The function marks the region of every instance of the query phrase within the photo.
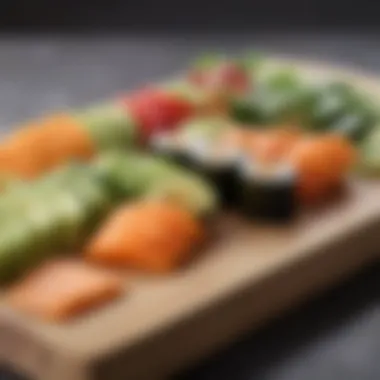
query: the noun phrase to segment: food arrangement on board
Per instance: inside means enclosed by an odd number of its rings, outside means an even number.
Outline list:
[[[0,281],[10,287],[4,299],[14,308],[43,319],[57,321],[67,320],[123,294],[126,287],[121,276],[112,272],[117,269],[157,273],[169,272],[183,265],[202,249],[203,242],[211,238],[210,225],[223,212],[234,212],[255,223],[285,223],[295,218],[300,209],[324,202],[339,193],[352,170],[373,176],[380,173],[380,131],[376,107],[366,96],[346,83],[335,82],[312,84],[295,71],[284,67],[267,74],[265,61],[251,58],[233,60],[221,57],[212,57],[198,62],[178,79],[146,87],[106,103],[79,110],[49,116],[22,126],[0,144],[0,171],[2,181],[0,247]]]

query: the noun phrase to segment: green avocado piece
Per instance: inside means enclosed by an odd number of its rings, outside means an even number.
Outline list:
[[[91,179],[86,181],[79,181],[71,186],[70,190],[80,205],[83,211],[84,219],[81,227],[81,240],[87,237],[87,235],[94,230],[112,208],[116,202],[112,199],[112,195],[108,190],[103,183],[97,180],[95,181]]]
[[[57,189],[48,194],[41,196],[47,200],[45,204],[41,203],[40,208],[35,207],[30,218],[39,220],[42,226],[46,223],[48,227],[45,237],[47,245],[46,250],[54,253],[61,250],[73,248],[78,244],[85,221],[86,215],[84,207],[78,199],[66,189]]]
[[[195,175],[188,174],[187,176],[182,176],[174,177],[166,181],[160,181],[147,191],[143,198],[152,199],[156,199],[169,200],[177,203],[187,209],[198,217],[205,218],[213,215],[217,209],[219,202],[214,188],[206,181]]]
[[[179,199],[191,209],[198,213],[206,213],[216,208],[217,201],[215,193],[209,184],[192,172],[163,159],[152,156],[142,153],[115,153],[102,155],[98,160],[97,165],[103,176],[105,182],[112,188],[120,199],[154,197],[172,197]]]
[[[80,122],[86,129],[95,143],[99,151],[114,149],[125,148],[133,145],[136,140],[136,123],[131,115],[121,106],[117,104],[100,104],[102,105],[92,107],[79,112],[76,116]]]
[[[123,153],[119,152],[111,152],[100,156],[96,163],[96,167],[98,168],[100,175],[109,188],[113,190],[115,196],[122,199],[140,196],[144,193],[146,189],[159,180],[170,177],[173,172],[173,165],[165,160],[142,153],[136,152]]]
[[[22,273],[32,265],[38,251],[36,251],[34,244],[34,232],[30,224],[25,221],[13,219],[9,219],[7,223],[2,225],[0,236],[0,282],[3,283],[11,280],[16,276]]]
[[[380,176],[380,127],[376,126],[363,140],[360,145],[360,156],[357,170],[363,174],[376,177]]]

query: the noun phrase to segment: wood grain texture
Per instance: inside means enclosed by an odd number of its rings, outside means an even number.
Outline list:
[[[164,277],[150,277],[131,274],[132,290],[124,299],[85,318],[66,325],[47,325],[18,314],[4,304],[0,305],[0,361],[18,368],[39,380],[78,380],[159,379],[192,362],[247,330],[258,326],[313,293],[341,279],[365,263],[377,259],[380,246],[380,183],[351,179],[349,183],[347,193],[339,200],[323,208],[301,212],[293,224],[283,227],[273,227],[244,222],[236,215],[222,215],[217,226],[215,242],[188,267],[181,271]],[[377,97],[380,93],[380,80],[358,72],[317,64],[310,64],[297,61],[297,65],[312,79],[344,77]],[[286,62],[293,64],[290,60],[276,60],[273,64]]]

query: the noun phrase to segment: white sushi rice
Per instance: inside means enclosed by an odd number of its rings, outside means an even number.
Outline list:
[[[239,171],[244,178],[249,180],[254,179],[258,180],[261,182],[272,183],[277,184],[275,183],[293,182],[296,177],[296,173],[294,167],[289,164],[285,162],[269,164],[263,164],[258,162],[251,158],[246,157],[242,157],[239,162]]]

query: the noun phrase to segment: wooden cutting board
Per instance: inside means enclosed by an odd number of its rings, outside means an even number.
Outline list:
[[[5,304],[0,304],[0,361],[38,380],[118,380],[161,379],[235,338],[246,330],[257,327],[278,313],[342,278],[366,263],[378,259],[380,250],[380,182],[351,179],[346,194],[339,200],[322,208],[302,212],[293,223],[283,227],[274,227],[245,222],[235,215],[223,215],[215,229],[215,240],[190,266],[179,272],[163,277],[147,277],[131,275],[132,291],[123,299],[88,316],[66,325],[48,325],[30,319],[11,310]],[[345,78],[377,97],[380,93],[380,80],[356,71],[348,71],[341,68],[277,58],[272,64],[294,63],[312,79]]]

